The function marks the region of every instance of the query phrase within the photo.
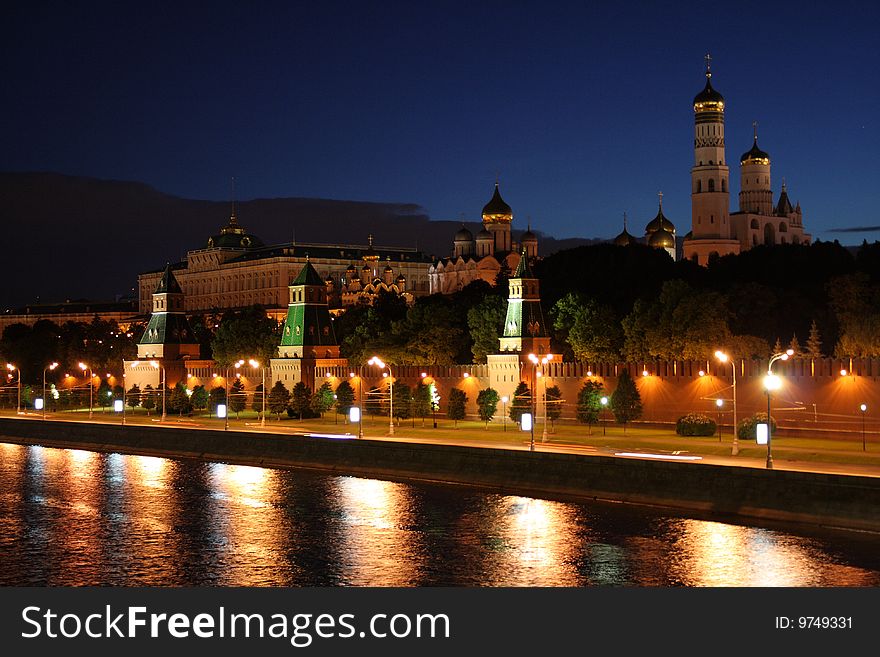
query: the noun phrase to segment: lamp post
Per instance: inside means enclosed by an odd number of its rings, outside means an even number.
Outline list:
[[[21,414],[21,373],[20,369],[13,364],[7,363],[6,367],[10,372],[14,371],[18,373],[17,380],[17,414]]]
[[[606,411],[609,400],[607,396],[600,397],[600,403],[602,407],[602,420],[603,436],[606,435]]]
[[[860,409],[862,417],[862,435],[863,451],[866,451],[866,445],[865,422],[865,416],[867,409],[867,405],[863,403],[860,405]]]
[[[42,419],[45,420],[46,418],[46,377],[47,371],[53,371],[59,366],[59,362],[54,362],[44,368],[43,373],[43,386],[42,390],[43,400]]]
[[[166,371],[164,365],[154,360],[155,361],[150,361],[150,365],[157,370],[161,369],[162,402],[162,410],[161,421],[164,422],[167,416],[166,413]]]
[[[254,359],[250,359],[248,362],[253,369],[259,368],[261,369],[262,391],[262,411],[261,428],[265,428],[266,401],[265,376],[265,367],[261,367],[260,363]]]
[[[529,354],[528,358],[533,362],[535,377],[535,383],[533,395],[533,411],[535,408],[535,398],[537,378],[537,365],[541,363],[541,375],[543,379],[543,401],[545,408],[542,435],[542,443],[546,442],[548,434],[547,431],[548,411],[547,406],[547,387],[545,366],[554,357],[551,353],[539,359],[533,354]],[[536,415],[533,412],[533,417]]]
[[[773,469],[772,454],[771,449],[772,437],[771,398],[771,392],[780,388],[782,384],[781,379],[772,373],[772,365],[778,360],[785,361],[795,353],[792,348],[785,352],[774,354],[770,359],[768,363],[768,373],[764,379],[764,386],[767,392],[767,435],[768,433],[766,468]]]
[[[369,359],[368,364],[375,365],[381,369],[388,368],[389,388],[389,435],[394,435],[393,410],[393,384],[394,380],[391,368],[378,357],[375,356]]]
[[[732,422],[733,424],[733,434],[732,455],[735,456],[739,454],[737,427],[737,406],[736,383],[736,364],[731,357],[719,350],[715,352],[716,358],[723,363],[730,362],[732,369],[733,410]]]
[[[506,405],[508,401],[508,397],[503,395],[501,399],[503,406],[502,423],[503,427],[503,431],[506,432]]]
[[[91,421],[93,414],[93,390],[92,383],[93,373],[91,367],[81,362],[77,365],[85,372],[88,372],[89,401],[89,418]]]
[[[359,409],[358,424],[358,435],[359,439],[363,439],[363,417],[364,413],[363,398],[363,386],[364,382],[363,377],[363,364],[359,365],[358,390],[358,405]]]
[[[723,400],[719,398],[716,401],[716,405],[718,409],[718,437],[720,443],[721,441],[721,437],[722,433],[721,426],[721,415],[723,404]],[[734,430],[735,433],[735,427]]]

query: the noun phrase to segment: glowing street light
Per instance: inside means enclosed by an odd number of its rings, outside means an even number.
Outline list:
[[[17,372],[17,414],[21,414],[21,373],[20,369],[13,364],[7,363],[6,368],[11,372]]]
[[[503,431],[506,432],[506,405],[509,399],[506,395],[501,397],[501,399],[503,406],[502,423],[503,427]]]
[[[772,427],[771,408],[771,392],[780,389],[782,384],[781,378],[772,373],[768,373],[763,380],[764,387],[767,392],[768,405],[767,408],[767,448],[766,469],[773,469],[771,449]]]
[[[156,361],[150,361],[151,366],[156,369],[161,369],[162,379],[161,383],[162,387],[162,411],[161,420],[162,422],[166,421],[166,393],[167,389],[166,378],[166,371],[164,365],[159,363]]]
[[[602,396],[600,399],[600,403],[602,407],[602,420],[603,436],[606,435],[606,411],[609,401],[608,396]]]
[[[724,351],[717,350],[714,355],[720,362],[725,363],[729,362],[732,368],[733,413],[732,419],[733,427],[733,436],[732,455],[735,456],[739,454],[737,427],[737,416],[736,371],[736,363]]]
[[[91,367],[81,362],[77,364],[81,370],[85,372],[88,371],[89,403],[89,418],[91,421],[93,414],[93,392],[92,381],[93,375]]]
[[[533,363],[535,375],[535,383],[539,375],[537,372],[537,367],[539,363],[542,365],[540,376],[542,376],[544,381],[543,390],[543,400],[545,411],[542,435],[542,443],[546,442],[547,438],[547,417],[548,413],[547,404],[547,379],[545,369],[546,364],[553,359],[553,354],[549,354],[539,359],[533,354],[529,354],[528,358]],[[535,403],[537,395],[533,393],[533,410],[536,418]]]
[[[59,366],[59,362],[53,362],[43,369],[43,396],[42,419],[45,420],[46,418],[46,377],[47,371],[53,371]]]
[[[863,451],[866,451],[866,445],[865,422],[865,417],[867,409],[867,404],[863,403],[859,407],[861,412],[862,418],[862,435]]]
[[[390,366],[385,363],[378,357],[374,356],[369,359],[368,364],[377,366],[380,369],[388,369],[389,387],[389,435],[394,435],[393,410],[393,375]]]
[[[248,362],[253,369],[259,368],[261,370],[262,384],[262,417],[260,426],[265,428],[266,402],[267,395],[265,377],[265,367],[261,367],[260,363],[254,359],[250,359]],[[327,376],[330,377],[330,373],[328,372]]]

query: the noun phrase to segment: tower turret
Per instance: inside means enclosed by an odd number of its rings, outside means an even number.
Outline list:
[[[773,208],[770,169],[770,156],[758,147],[757,140],[757,122],[753,122],[754,139],[752,148],[742,155],[740,162],[741,166],[741,190],[739,194],[739,210],[743,212],[768,216],[772,213]]]
[[[545,325],[541,307],[538,278],[532,273],[527,255],[524,248],[521,252],[520,261],[514,273],[509,280],[508,304],[503,334],[500,340],[500,348],[502,352],[515,352],[540,354],[549,353],[550,339]]]
[[[489,202],[484,206],[482,213],[484,228],[492,234],[494,239],[494,252],[499,253],[510,251],[512,246],[510,229],[513,217],[512,208],[501,198],[498,181],[496,182],[493,195]]]

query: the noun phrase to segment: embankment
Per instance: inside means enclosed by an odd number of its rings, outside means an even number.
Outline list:
[[[338,439],[163,427],[127,426],[11,419],[0,418],[0,441],[104,451],[200,459],[269,467],[317,469],[347,474],[393,479],[449,482],[487,487],[505,492],[547,497],[610,500],[653,505],[714,514],[876,531],[880,531],[880,478],[584,455],[352,439]]]

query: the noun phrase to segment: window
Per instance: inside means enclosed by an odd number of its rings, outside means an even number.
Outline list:
[[[714,179],[709,179],[708,184],[708,191],[710,192],[714,192],[715,188]]]
[[[726,192],[727,191],[726,186],[726,181],[727,180],[723,179],[721,181],[721,190],[722,192]]]
[[[696,192],[699,193],[701,192],[701,180],[697,180]]]

